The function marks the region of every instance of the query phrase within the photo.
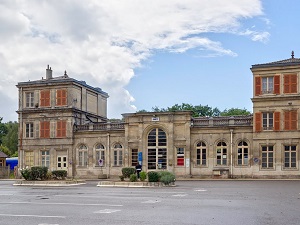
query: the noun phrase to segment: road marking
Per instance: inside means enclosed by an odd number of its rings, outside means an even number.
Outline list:
[[[58,224],[50,224],[45,223],[41,224],[37,224],[40,225],[60,225]]]
[[[178,195],[173,195],[171,196],[178,197],[183,197],[188,195],[186,194],[176,194]]]
[[[102,210],[94,212],[95,213],[112,213],[121,211],[122,210],[110,209],[106,209]]]
[[[152,204],[161,202],[161,200],[147,200],[149,201],[140,202],[143,203],[147,203],[148,205],[148,203]]]
[[[199,190],[195,190],[193,191],[204,192],[208,190],[203,189],[197,189]]]
[[[66,216],[50,216],[34,215],[22,215],[6,214],[0,214],[0,216],[15,217],[29,217],[44,218],[66,218]]]
[[[72,203],[58,203],[42,202],[0,202],[0,204],[28,204],[45,205],[64,205],[81,206],[108,206],[117,207],[121,207],[124,205],[119,205],[103,204],[88,204]]]

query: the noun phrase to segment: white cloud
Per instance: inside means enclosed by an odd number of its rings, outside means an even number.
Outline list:
[[[125,88],[134,75],[134,69],[141,66],[149,57],[153,51],[158,50],[181,53],[193,48],[208,50],[213,55],[226,55],[233,56],[237,55],[229,49],[224,48],[221,42],[212,40],[204,35],[208,32],[225,33],[234,30],[237,35],[241,34],[250,36],[254,41],[265,41],[269,34],[265,32],[247,31],[239,31],[240,20],[262,15],[262,8],[260,0],[163,0],[129,0],[125,1],[109,0],[95,1],[68,0],[64,1],[30,0],[5,0],[0,2],[0,38],[1,42],[0,51],[1,80],[0,85],[1,96],[8,93],[4,98],[11,98],[12,104],[16,106],[17,96],[17,90],[14,85],[21,81],[40,79],[44,74],[46,65],[50,64],[54,71],[54,75],[62,75],[64,70],[68,71],[69,76],[82,80],[95,86],[99,86],[110,95],[109,102],[109,117],[120,117],[121,113],[135,111],[134,98]],[[0,111],[5,113],[12,114],[5,111]]]

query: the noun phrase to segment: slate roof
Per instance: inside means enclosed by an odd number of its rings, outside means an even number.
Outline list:
[[[261,68],[268,67],[283,66],[287,66],[300,65],[300,58],[294,58],[294,52],[292,52],[291,57],[291,58],[283,60],[271,62],[270,63],[258,64],[252,65],[252,68]]]

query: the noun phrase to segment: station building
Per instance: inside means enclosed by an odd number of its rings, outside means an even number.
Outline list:
[[[299,125],[300,89],[299,90],[300,58],[295,58],[293,52],[290,58],[274,62],[252,65],[251,69],[253,76],[253,114],[248,116],[216,117],[192,117],[191,111],[124,113],[122,121],[112,122],[107,118],[107,104],[108,94],[99,88],[93,87],[84,82],[69,77],[66,72],[63,76],[53,77],[52,70],[49,66],[46,70],[46,77],[40,80],[23,82],[18,83],[19,97],[18,117],[19,123],[19,168],[38,166],[46,166],[51,170],[65,169],[70,177],[85,178],[116,177],[120,175],[122,167],[131,167],[141,162],[143,171],[154,171],[167,170],[174,173],[178,177],[223,178],[299,178],[299,142],[300,138]]]

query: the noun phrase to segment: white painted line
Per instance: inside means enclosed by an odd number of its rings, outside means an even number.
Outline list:
[[[102,210],[94,212],[95,213],[112,213],[121,211],[122,210],[109,209],[106,209]]]
[[[37,224],[40,225],[60,225],[58,224],[50,224],[45,223],[41,224]]]
[[[193,191],[204,192],[208,190],[203,189],[198,189],[200,190],[195,190]]]
[[[143,203],[147,203],[148,205],[148,203],[152,204],[161,202],[161,200],[147,200],[149,201],[140,202]]]
[[[178,197],[183,197],[188,195],[186,194],[176,194],[178,195],[173,195],[171,196]]]
[[[44,218],[66,218],[66,216],[50,216],[34,215],[22,215],[6,214],[0,214],[0,216],[15,217],[29,217]]]
[[[0,204],[26,204],[43,205],[64,205],[81,206],[108,206],[117,207],[121,207],[124,205],[119,205],[103,204],[88,204],[72,203],[58,203],[42,202],[0,202]]]

